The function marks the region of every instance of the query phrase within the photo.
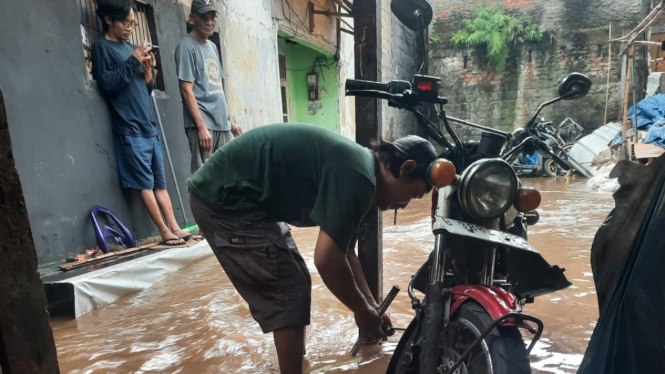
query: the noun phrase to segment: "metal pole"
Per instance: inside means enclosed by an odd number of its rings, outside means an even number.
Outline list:
[[[154,93],[154,89],[151,93],[152,99],[159,126],[163,144],[167,158],[174,182],[175,187],[183,219],[183,225],[186,225],[185,212],[184,206],[179,187],[177,181],[175,172],[172,160],[166,138],[159,111]]]

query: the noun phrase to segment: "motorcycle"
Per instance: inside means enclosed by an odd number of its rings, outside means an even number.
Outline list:
[[[571,119],[567,118],[556,128],[552,121],[546,122],[544,118],[534,126],[534,134],[539,137],[560,157],[566,158],[575,141],[582,135],[583,128]],[[554,177],[563,174],[563,171],[552,158],[535,150],[528,150],[518,155],[511,165],[515,170],[518,176],[531,177],[538,177],[545,176]],[[517,129],[512,134],[513,143],[508,145],[515,145],[526,136],[523,129]]]
[[[519,154],[511,164],[518,177],[538,177],[545,176],[554,177],[561,174],[561,169],[552,158],[548,157],[535,149],[532,153],[526,151]],[[556,137],[556,134],[551,122],[542,122],[534,125],[534,132],[542,139],[546,142],[549,147],[555,151],[559,151],[559,144]],[[519,143],[519,139],[523,138],[522,134],[525,129],[517,129],[512,134],[513,142]]]
[[[564,275],[565,269],[550,265],[528,242],[527,227],[536,224],[539,218],[537,211],[541,198],[537,190],[522,185],[511,165],[516,156],[528,149],[535,149],[549,156],[564,170],[570,169],[568,162],[556,154],[535,132],[534,127],[538,113],[546,106],[559,101],[585,97],[591,86],[591,81],[585,75],[574,73],[564,78],[559,86],[558,97],[542,104],[523,129],[526,136],[510,148],[505,145],[514,141],[512,134],[447,116],[444,109],[447,99],[439,96],[440,78],[416,74],[410,82],[397,80],[386,83],[355,80],[346,80],[346,96],[362,96],[386,100],[390,106],[412,112],[424,132],[444,149],[439,158],[428,169],[429,180],[434,187],[432,231],[435,237],[434,248],[429,257],[412,278],[407,289],[415,316],[404,332],[391,359],[387,372],[391,374],[419,373],[424,374],[499,374],[530,373],[529,354],[541,336],[544,326],[542,320],[523,312],[525,304],[533,302],[535,297],[563,289],[571,285]],[[392,11],[409,28],[425,28],[431,20],[431,8],[425,0],[402,0]],[[450,121],[482,131],[480,142],[462,142],[450,126]],[[450,139],[419,108],[425,105],[438,106],[437,114]],[[525,330],[533,334],[529,348],[525,346],[520,330]],[[422,302],[416,295],[414,289],[425,295]]]

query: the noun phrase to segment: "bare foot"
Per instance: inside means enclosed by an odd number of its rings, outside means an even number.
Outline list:
[[[162,236],[162,241],[160,244],[164,245],[173,246],[182,245],[186,243],[185,240],[184,240],[170,230],[165,230],[167,231],[160,232],[161,238]]]
[[[174,229],[176,230],[172,230],[175,235],[182,239],[187,240],[192,239],[196,240],[200,240],[204,238],[200,235],[195,235],[184,231],[179,228]]]

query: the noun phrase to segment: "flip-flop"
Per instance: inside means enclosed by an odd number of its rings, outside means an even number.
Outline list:
[[[166,239],[159,243],[159,245],[174,247],[181,246],[186,244],[186,241],[181,238],[175,237],[177,238],[174,238]],[[179,241],[182,240],[182,242],[174,243],[172,242],[175,241]]]

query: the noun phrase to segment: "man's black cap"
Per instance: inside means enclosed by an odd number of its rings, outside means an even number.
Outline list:
[[[191,13],[195,13],[201,15],[205,14],[212,11],[217,12],[217,10],[213,2],[213,0],[194,0],[191,5]]]
[[[412,135],[397,139],[392,145],[401,153],[408,158],[415,161],[417,165],[415,172],[417,176],[429,182],[429,179],[426,174],[432,162],[437,159],[438,155],[433,145],[427,140],[415,135]]]

